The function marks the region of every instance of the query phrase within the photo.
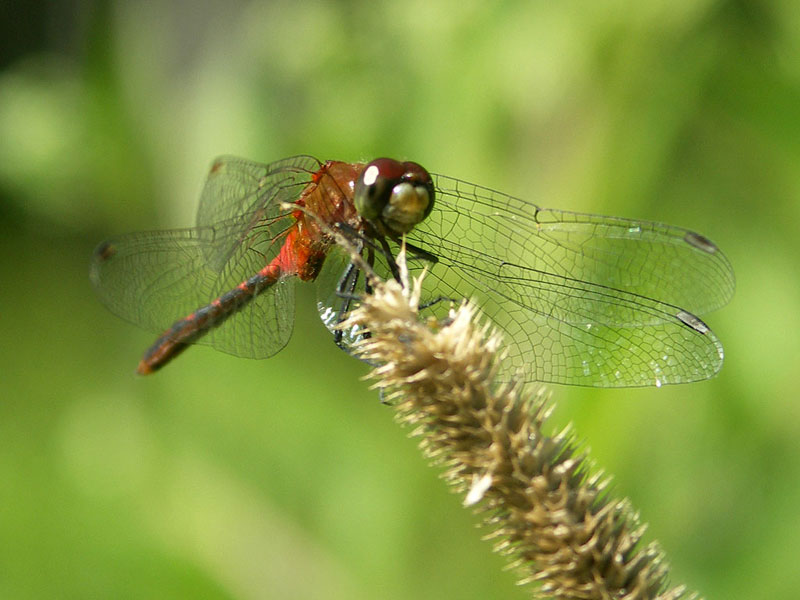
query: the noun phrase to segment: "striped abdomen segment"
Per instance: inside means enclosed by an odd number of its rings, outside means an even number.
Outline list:
[[[137,368],[139,374],[149,374],[159,369],[197,340],[235,314],[262,291],[276,283],[283,273],[278,264],[272,263],[236,287],[205,306],[198,309],[188,316],[177,321],[157,339],[155,343],[146,351]]]

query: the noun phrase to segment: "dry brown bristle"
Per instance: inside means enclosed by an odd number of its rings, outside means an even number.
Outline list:
[[[521,583],[537,583],[534,595],[558,599],[617,600],[696,600],[699,596],[687,593],[683,586],[667,588],[668,565],[656,542],[638,547],[645,529],[627,500],[614,499],[608,492],[609,478],[601,473],[592,473],[585,452],[579,449],[570,427],[554,435],[542,431],[551,408],[542,388],[531,392],[518,383],[497,384],[494,380],[502,354],[501,337],[478,323],[477,309],[467,303],[452,312],[448,323],[421,323],[417,313],[419,281],[401,284],[391,281],[379,284],[342,326],[346,328],[357,325],[371,332],[358,346],[359,355],[377,366],[370,375],[396,409],[398,422],[411,427],[426,456],[444,469],[443,477],[457,492],[465,495],[465,505],[477,505],[491,531],[486,537],[520,575]]]

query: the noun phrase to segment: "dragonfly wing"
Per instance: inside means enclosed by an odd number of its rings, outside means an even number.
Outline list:
[[[310,156],[296,156],[268,164],[263,164],[231,156],[222,156],[214,161],[207,177],[201,196],[197,216],[197,227],[213,226],[221,222],[230,223],[229,227],[238,233],[228,238],[228,246],[210,246],[206,258],[210,267],[221,271],[238,247],[247,242],[254,228],[259,228],[259,235],[277,236],[281,231],[274,226],[274,219],[285,212],[281,207],[282,203],[296,202],[302,191],[311,181],[311,175],[321,167],[319,160]]]
[[[436,176],[437,196],[434,212],[408,235],[410,241],[437,256],[440,262],[432,266],[426,287],[431,312],[444,318],[449,302],[435,302],[436,298],[472,298],[505,334],[510,349],[509,364],[512,369],[522,369],[528,380],[605,387],[643,386],[693,381],[708,378],[718,371],[722,362],[722,344],[696,315],[719,307],[730,299],[734,286],[732,268],[723,254],[711,241],[686,230],[653,223],[543,209],[524,201],[494,191],[443,176]]]
[[[492,190],[447,177],[436,176],[437,193],[436,207],[430,218],[420,225],[418,235],[428,241],[437,238],[458,239],[483,255],[536,271],[597,284],[654,299],[680,307],[694,314],[704,314],[719,308],[731,300],[735,286],[733,271],[727,258],[709,239],[688,230],[658,223],[540,208],[533,204]]]
[[[265,259],[277,252],[274,242],[267,238],[255,240],[247,247],[240,247],[221,270],[209,266],[206,257],[218,251],[220,245],[227,247],[231,236],[238,230],[238,222],[227,221],[210,227],[134,233],[117,237],[101,244],[95,251],[90,270],[90,279],[101,301],[115,314],[154,333],[161,333],[179,319],[206,305],[263,268]],[[253,300],[245,304],[219,328],[200,338],[198,342],[238,356],[261,358],[272,355],[285,345],[291,334],[294,318],[294,278],[285,278],[263,291]]]
[[[423,285],[430,306],[422,312],[444,320],[451,305],[446,299],[472,298],[504,335],[509,354],[506,360],[507,376],[520,374],[527,380],[544,382],[602,387],[627,387],[689,382],[709,378],[720,369],[723,356],[721,343],[705,324],[688,312],[652,299],[579,281],[567,281],[560,277],[541,273],[533,275],[516,267],[505,266],[495,272],[450,263],[441,257],[437,264],[428,266],[429,273]]]

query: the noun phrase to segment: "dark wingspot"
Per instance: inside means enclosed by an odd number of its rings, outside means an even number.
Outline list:
[[[704,335],[710,331],[709,327],[698,317],[685,311],[680,311],[675,316],[683,323],[692,329]]]
[[[696,248],[710,254],[714,254],[718,251],[718,247],[710,240],[704,236],[694,232],[687,232],[684,239],[687,243]]]
[[[95,258],[99,261],[105,261],[109,259],[115,255],[117,251],[116,247],[110,242],[107,241],[100,244],[95,250],[94,254]]]

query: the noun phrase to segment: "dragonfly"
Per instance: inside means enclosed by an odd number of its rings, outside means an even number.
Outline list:
[[[382,158],[369,162],[323,161],[310,156],[297,156],[266,164],[225,156],[214,160],[202,191],[194,227],[126,234],[103,242],[94,250],[89,277],[101,301],[115,314],[159,335],[137,366],[140,375],[155,372],[194,344],[204,344],[236,356],[265,359],[285,347],[293,330],[296,281],[316,283],[318,313],[339,346],[350,352],[364,331],[342,331],[338,324],[371,286],[333,233],[345,236],[381,278],[397,278],[394,256],[402,243],[407,243],[409,272],[427,271],[420,312],[446,322],[452,303],[472,298],[503,336],[507,349],[502,374],[536,382],[599,387],[660,386],[708,379],[719,372],[725,354],[718,338],[700,317],[727,304],[736,287],[731,264],[715,243],[699,233],[661,223],[544,208],[523,199],[447,176],[431,174],[417,163]]]

